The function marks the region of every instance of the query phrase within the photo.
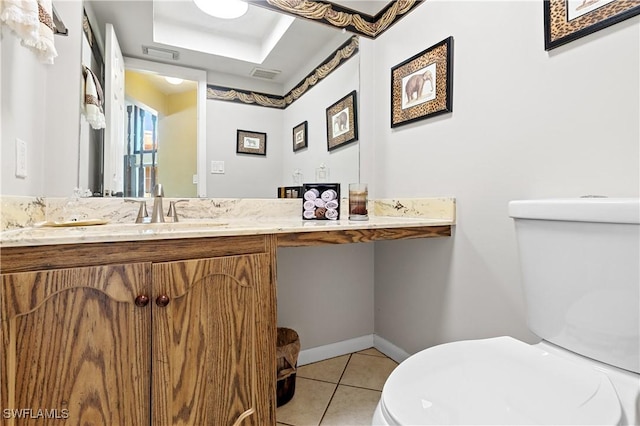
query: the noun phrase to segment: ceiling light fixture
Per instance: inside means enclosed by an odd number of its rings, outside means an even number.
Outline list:
[[[206,14],[223,19],[235,19],[244,15],[248,9],[248,3],[241,0],[194,0],[195,5]]]
[[[178,85],[182,83],[183,81],[183,79],[174,77],[168,77],[168,76],[164,78],[167,82],[173,85]]]

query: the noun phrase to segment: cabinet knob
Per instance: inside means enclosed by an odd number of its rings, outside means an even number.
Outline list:
[[[162,307],[164,307],[168,305],[170,300],[168,296],[166,295],[161,295],[156,298],[156,302],[157,306]]]
[[[145,307],[149,302],[149,297],[145,295],[138,295],[135,299],[134,303],[135,303],[136,306],[141,307]]]

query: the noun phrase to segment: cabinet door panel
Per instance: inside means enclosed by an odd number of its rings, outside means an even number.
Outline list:
[[[151,307],[137,307],[133,301],[140,294],[149,294],[150,280],[150,264],[136,264],[66,269],[1,275],[0,292],[0,340],[1,344],[0,375],[0,405],[3,424],[36,425],[56,423],[52,418],[66,418],[65,425],[143,425],[150,423],[150,331]]]
[[[259,254],[157,264],[153,265],[154,296],[167,295],[170,301],[166,307],[153,306],[153,423],[157,425],[225,425],[246,424],[265,425],[275,423],[274,411],[275,353],[275,291],[270,280],[269,255]]]

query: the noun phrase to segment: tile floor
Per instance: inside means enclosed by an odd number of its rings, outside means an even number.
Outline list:
[[[328,425],[345,426],[370,425],[373,413],[380,397],[382,388],[388,376],[398,364],[374,348],[298,367],[295,393],[293,398],[286,404],[277,409],[276,417],[278,426],[309,426]]]

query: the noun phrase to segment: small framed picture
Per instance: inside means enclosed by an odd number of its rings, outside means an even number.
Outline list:
[[[327,135],[328,150],[330,151],[357,140],[358,136],[357,111],[356,91],[355,90],[350,93],[326,109]]]
[[[293,128],[293,151],[295,152],[299,150],[307,147],[307,132],[308,122],[306,121],[298,125]]]
[[[392,128],[452,111],[452,75],[453,37],[449,37],[397,65],[391,69],[391,124]]]
[[[237,146],[236,153],[259,155],[266,156],[267,133],[265,133],[242,130],[237,129]]]
[[[636,1],[606,0],[544,0],[544,21],[545,47],[547,51],[620,22],[636,15],[640,14],[640,2]]]

